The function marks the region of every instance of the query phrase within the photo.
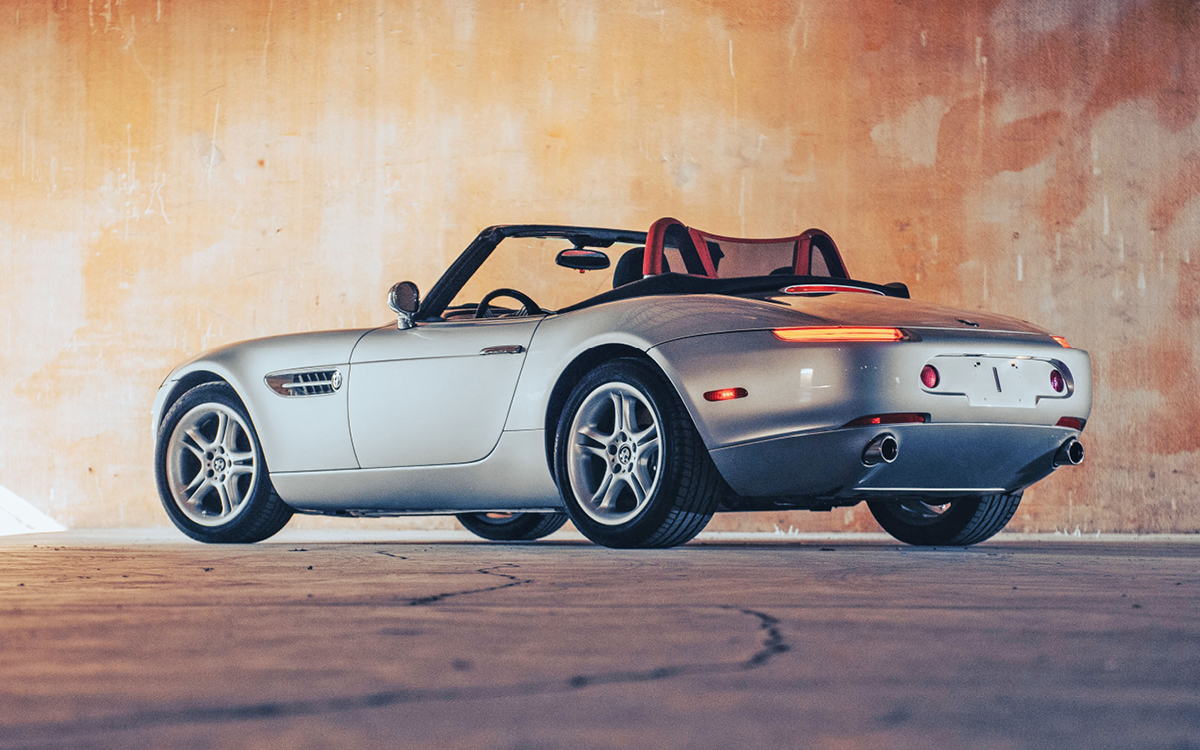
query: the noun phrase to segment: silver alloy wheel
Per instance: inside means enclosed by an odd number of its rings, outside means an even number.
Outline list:
[[[257,475],[256,453],[249,428],[239,413],[221,403],[206,403],[194,407],[179,420],[171,434],[166,457],[167,483],[175,504],[191,521],[204,526],[216,526],[226,524],[244,510],[252,493]]]
[[[595,389],[585,398],[576,412],[570,431],[571,440],[567,448],[567,471],[572,491],[586,514],[601,524],[615,526],[634,518],[645,508],[660,483],[662,462],[660,418],[651,402],[634,386],[621,382],[609,382]]]

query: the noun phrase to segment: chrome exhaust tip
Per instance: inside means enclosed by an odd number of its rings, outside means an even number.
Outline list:
[[[862,461],[867,467],[883,463],[891,463],[895,461],[898,455],[898,442],[892,434],[882,434],[871,440],[866,446],[862,455]]]
[[[1054,457],[1054,466],[1057,467],[1067,465],[1078,465],[1082,463],[1084,459],[1084,449],[1082,443],[1073,437],[1066,440],[1057,451]]]

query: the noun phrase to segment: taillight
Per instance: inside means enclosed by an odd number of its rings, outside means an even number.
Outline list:
[[[936,387],[940,381],[940,377],[936,368],[926,363],[921,372],[921,380],[924,386],[931,389]]]
[[[1063,392],[1066,386],[1063,376],[1057,369],[1053,369],[1050,374],[1050,383],[1052,388],[1059,393]]]
[[[1058,336],[1051,336],[1052,339],[1065,348],[1072,348],[1068,342],[1064,337]]]
[[[905,338],[905,334],[898,328],[870,327],[806,327],[802,328],[778,328],[773,330],[773,334],[782,341],[793,342],[821,343],[826,342],[890,342],[899,341]]]
[[[873,415],[861,417],[845,424],[843,427],[852,427],[878,425],[912,423],[922,423],[929,422],[929,415],[920,413],[894,413],[890,414]]]
[[[707,392],[703,394],[706,400],[712,402],[722,401],[736,399],[745,397],[749,394],[745,388],[735,387],[737,388],[725,388]]]

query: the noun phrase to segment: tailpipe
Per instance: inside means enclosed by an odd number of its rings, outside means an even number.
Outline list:
[[[862,455],[862,461],[867,467],[883,463],[891,463],[895,461],[898,455],[898,442],[892,434],[882,434],[871,440],[866,446]]]
[[[1060,446],[1054,457],[1054,466],[1057,467],[1067,465],[1078,465],[1082,463],[1084,459],[1084,449],[1082,443],[1072,436]]]

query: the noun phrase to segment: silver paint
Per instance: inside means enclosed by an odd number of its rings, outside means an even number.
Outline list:
[[[597,350],[642,354],[655,362],[678,392],[720,471],[735,491],[748,496],[822,496],[846,499],[901,493],[989,493],[1018,490],[1051,473],[1055,452],[1078,431],[1054,426],[1060,417],[1088,418],[1091,405],[1090,361],[1085,351],[1060,347],[1044,331],[1020,321],[976,310],[962,323],[963,312],[915,301],[854,293],[812,297],[779,293],[765,301],[715,295],[680,295],[624,299],[564,314],[422,323],[402,331],[394,323],[375,329],[274,337],[225,347],[192,360],[172,373],[156,398],[154,422],[157,426],[183,378],[204,372],[228,381],[240,395],[255,423],[276,489],[287,502],[303,510],[402,513],[561,508],[546,451],[551,393],[574,360]],[[771,328],[815,325],[875,325],[903,327],[914,339],[896,343],[795,344],[776,339]],[[322,398],[279,398],[262,381],[267,372],[323,367],[347,372],[343,387]],[[986,379],[962,377],[951,363],[973,358],[1003,364],[1004,399]],[[861,460],[865,446],[884,430],[896,436],[900,455],[894,463],[865,467]],[[843,428],[857,417],[897,412],[929,413],[931,423]],[[703,400],[703,392],[729,387],[747,388],[748,397],[716,403]],[[938,388],[926,390],[919,379],[921,368],[932,361],[943,373]],[[1052,392],[1046,373],[1058,366],[1070,385],[1065,395]]]

